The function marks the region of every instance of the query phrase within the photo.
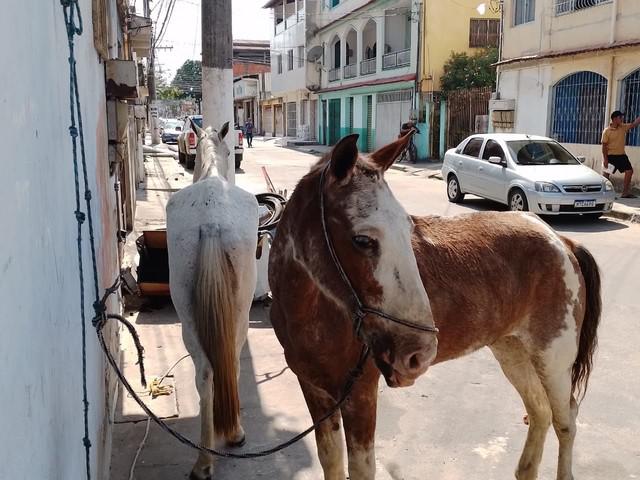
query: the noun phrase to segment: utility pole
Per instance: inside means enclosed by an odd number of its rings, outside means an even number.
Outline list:
[[[232,15],[231,0],[202,0],[202,100],[203,126],[211,126],[218,131],[225,122],[229,122],[229,132],[225,139],[232,156],[234,151],[235,139],[233,112]],[[217,167],[218,173],[230,183],[235,184],[235,163],[233,158],[219,159]]]
[[[152,35],[152,45],[149,59],[148,60],[148,73],[147,77],[148,95],[148,106],[149,126],[152,137],[152,144],[157,144],[161,143],[158,126],[158,114],[157,107],[155,104],[156,98],[155,65],[155,39]],[[150,18],[151,15],[150,10],[149,0],[143,0],[143,9],[145,18]]]

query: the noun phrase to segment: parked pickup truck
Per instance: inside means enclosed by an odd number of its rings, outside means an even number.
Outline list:
[[[191,126],[191,120],[202,129],[202,115],[193,115],[185,117],[182,129],[177,141],[178,145],[178,159],[180,163],[184,164],[187,169],[193,169],[195,165],[195,161],[197,141],[197,137]],[[236,129],[234,131],[235,145],[234,149],[235,165],[236,169],[240,168],[243,157],[243,135],[242,130]]]

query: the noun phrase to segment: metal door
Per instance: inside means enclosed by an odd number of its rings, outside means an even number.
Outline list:
[[[379,148],[396,140],[399,134],[401,125],[409,120],[411,112],[411,90],[398,91],[379,93],[377,95],[375,149]]]
[[[335,145],[340,138],[340,123],[341,103],[341,99],[330,99],[329,102],[328,134],[329,145]]]
[[[373,151],[373,124],[372,120],[373,110],[373,95],[368,95],[365,100],[366,102],[366,151],[369,152]]]
[[[317,124],[316,120],[317,112],[317,100],[313,100],[310,102],[309,121],[310,126],[309,130],[310,140],[316,140],[317,136]]]
[[[283,107],[281,103],[275,106],[275,136],[284,136],[283,112]]]
[[[263,117],[262,121],[264,133],[267,136],[273,136],[273,111],[271,106],[265,106],[263,112]]]

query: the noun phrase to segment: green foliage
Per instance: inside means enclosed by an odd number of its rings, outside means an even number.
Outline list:
[[[182,92],[183,97],[192,96],[201,96],[202,74],[202,66],[200,61],[194,60],[186,60],[183,64],[177,71],[175,76],[171,83],[171,86],[178,89]]]
[[[445,64],[444,69],[444,73],[441,78],[441,90],[445,96],[450,92],[457,90],[481,87],[495,87],[496,68],[492,64],[498,61],[498,54],[497,49],[488,49],[470,56],[465,53],[459,53],[453,52]]]
[[[184,92],[180,89],[178,87],[165,85],[157,88],[157,96],[159,99],[170,100],[182,99],[186,96]]]

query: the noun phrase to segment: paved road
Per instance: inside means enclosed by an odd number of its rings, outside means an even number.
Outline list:
[[[378,479],[494,480],[511,479],[526,435],[521,402],[488,350],[484,349],[462,359],[435,366],[410,389],[389,389],[381,382],[377,438]],[[639,404],[640,332],[637,325],[640,318],[640,226],[609,220],[592,223],[564,219],[550,222],[554,228],[586,245],[596,257],[603,272],[604,314],[599,334],[600,346],[587,397],[581,407],[574,463],[576,480],[612,480],[640,478]],[[260,307],[253,308],[248,344],[242,358],[242,396],[244,424],[248,434],[248,450],[280,442],[309,425],[308,415],[293,374],[286,368],[280,347],[268,324],[268,313]],[[254,140],[255,149],[246,149],[242,172],[237,173],[237,183],[254,192],[265,191],[261,168],[265,166],[276,188],[291,190],[317,157]],[[313,439],[308,438],[283,453],[260,461],[219,461],[215,478],[270,478],[303,480],[322,478]],[[446,199],[443,182],[426,178],[428,171],[414,175],[392,170],[386,175],[391,187],[410,213],[451,215],[479,210],[501,209],[499,204],[472,198],[462,205],[451,205]],[[179,325],[170,306],[154,313],[141,313],[137,320],[151,362],[156,361],[156,371],[163,372],[183,351],[179,337]],[[152,427],[147,446],[139,462],[137,478],[184,479],[196,455],[181,447]],[[197,435],[197,397],[194,393],[191,363],[183,362],[175,371],[180,418],[173,423],[186,434]],[[144,430],[144,424],[115,430],[113,480],[122,478]],[[557,442],[551,429],[541,468],[540,479],[555,479]],[[169,183],[174,174],[167,160],[162,161]]]

